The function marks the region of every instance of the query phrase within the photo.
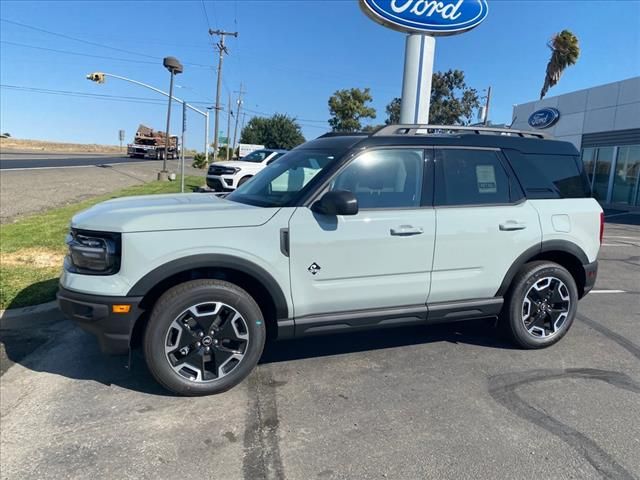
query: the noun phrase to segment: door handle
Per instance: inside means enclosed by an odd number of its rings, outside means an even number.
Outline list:
[[[423,227],[415,227],[411,225],[401,225],[390,229],[390,234],[393,236],[409,236],[423,234]]]
[[[499,223],[499,227],[500,231],[513,231],[522,230],[526,228],[526,224],[517,222],[518,221],[510,220],[500,224]]]

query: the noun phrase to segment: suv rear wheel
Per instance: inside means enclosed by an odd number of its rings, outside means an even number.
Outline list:
[[[262,353],[266,336],[266,330],[260,309],[251,296],[236,285],[220,280],[204,279],[186,282],[166,291],[154,306],[144,338],[144,353],[149,368],[154,377],[166,388],[181,395],[203,395],[219,393],[228,390],[243,380],[254,368]]]
[[[557,342],[566,334],[573,322],[577,310],[578,292],[574,278],[566,269],[555,263],[544,261],[537,261],[526,264],[514,279],[511,289],[507,296],[501,320],[504,328],[511,338],[520,346],[527,349],[544,348]]]

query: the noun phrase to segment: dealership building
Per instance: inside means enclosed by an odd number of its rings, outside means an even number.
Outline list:
[[[556,138],[574,143],[580,152],[595,196],[601,203],[624,206],[640,206],[640,76],[629,79],[513,106],[513,129],[535,130],[547,133]]]

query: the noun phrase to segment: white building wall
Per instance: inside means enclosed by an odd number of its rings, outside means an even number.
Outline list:
[[[533,112],[545,107],[552,107],[558,109],[561,117],[555,125],[547,129],[539,130],[549,134],[557,139],[573,142],[580,150],[582,134],[640,128],[640,76],[629,79],[553,97],[547,97],[542,100],[530,102],[514,106],[512,120],[514,129],[535,130],[528,125],[528,118]]]

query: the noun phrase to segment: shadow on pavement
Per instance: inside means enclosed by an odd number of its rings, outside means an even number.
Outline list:
[[[77,380],[90,381],[153,395],[169,396],[173,395],[158,384],[147,368],[141,350],[137,349],[132,352],[130,367],[128,356],[110,356],[102,354],[94,337],[80,329],[64,318],[59,311],[52,312],[46,325],[24,325],[22,329],[0,329],[0,339],[5,345],[9,365],[15,362],[33,371],[44,372]],[[370,331],[301,338],[268,343],[259,364],[265,364],[352,353],[439,342],[445,342],[475,345],[491,348],[510,349],[514,347],[500,336],[492,321],[475,320],[449,324],[393,328]],[[35,344],[36,350],[28,349]]]
[[[495,320],[470,320],[456,323],[392,328],[341,334],[327,335],[285,340],[267,344],[259,364],[299,360],[316,357],[320,357],[384,349],[422,344],[441,342],[475,345],[489,348],[510,349],[516,348],[507,339],[503,338],[498,329],[494,327]]]

